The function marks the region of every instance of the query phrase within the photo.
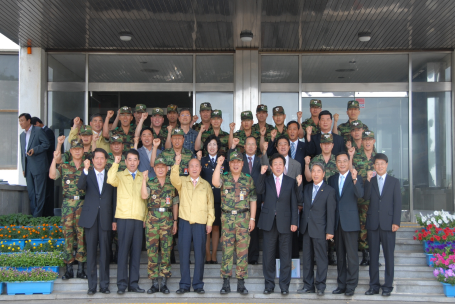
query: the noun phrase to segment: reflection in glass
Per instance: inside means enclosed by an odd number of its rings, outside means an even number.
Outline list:
[[[261,83],[299,83],[298,68],[298,56],[269,55],[265,56],[261,56]]]
[[[48,82],[85,82],[85,61],[86,55],[82,54],[48,54]]]
[[[283,106],[286,116],[285,125],[290,121],[297,120],[298,104],[298,93],[261,93],[261,104],[267,105],[269,114],[266,122],[270,125],[275,126],[273,119],[272,111],[275,106]],[[256,115],[256,109],[250,109],[253,113],[254,118],[254,122],[257,123]]]
[[[234,59],[233,55],[196,55],[196,83],[234,83]]]
[[[61,135],[69,136],[68,135],[71,129],[71,120],[76,117],[85,118],[85,105],[84,96],[85,92],[66,92],[48,91],[48,127],[54,131],[56,138]],[[84,121],[84,125],[88,122]]]
[[[222,130],[228,133],[230,132],[229,124],[234,121],[233,112],[234,96],[232,92],[196,92],[196,106],[195,111],[199,118],[198,122],[202,122],[199,114],[200,104],[207,102],[211,104],[213,110],[221,110],[223,122],[221,126]]]
[[[451,82],[451,53],[438,53],[432,52],[430,53],[412,53],[412,82]]]

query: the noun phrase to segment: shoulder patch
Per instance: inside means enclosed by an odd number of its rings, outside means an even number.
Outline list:
[[[248,177],[251,177],[251,175],[246,173],[244,174]]]
[[[229,172],[224,172],[223,175],[227,175],[228,173]]]

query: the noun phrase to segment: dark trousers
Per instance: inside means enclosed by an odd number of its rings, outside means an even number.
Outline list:
[[[396,233],[389,231],[385,231],[379,228],[375,230],[367,230],[367,237],[369,246],[370,260],[369,272],[370,280],[370,287],[377,291],[381,287],[384,293],[393,291],[394,269],[394,254]],[[380,242],[382,245],[385,262],[385,283],[381,286],[379,279],[379,264]]]
[[[43,217],[52,216],[54,216],[54,180],[53,180],[48,177],[47,178],[45,201],[42,214]]]
[[[179,231],[178,246],[180,261],[180,269],[181,279],[179,284],[180,288],[186,289],[190,289],[192,284],[193,289],[203,288],[204,286],[203,278],[204,272],[205,257],[206,239],[207,237],[205,224],[191,224],[187,221],[180,218],[179,221]],[[191,241],[193,240],[195,262],[193,280],[191,285],[190,269],[189,260],[190,262]]]
[[[303,256],[302,260],[303,268],[303,278],[304,288],[314,290],[315,285],[318,290],[324,291],[326,288],[326,282],[328,267],[327,251],[328,247],[327,242],[324,238],[311,238],[307,229],[303,236]],[[317,267],[316,280],[314,280],[314,259],[316,259]]]
[[[30,209],[30,213],[35,217],[41,217],[43,212],[43,208],[45,203],[46,194],[46,190],[47,180],[49,173],[48,171],[46,172],[34,175],[27,168],[26,173],[26,177],[27,189],[29,197]]]
[[[359,231],[344,231],[339,222],[338,228],[335,233],[336,252],[337,256],[337,270],[338,276],[337,278],[338,288],[343,289],[355,290],[358,283],[359,272],[358,251],[358,237]]]
[[[124,290],[127,288],[138,288],[140,262],[140,258],[142,246],[143,221],[131,219],[117,219],[118,244],[119,244],[118,254],[117,275],[117,285],[119,290]],[[128,277],[128,255],[129,257],[129,280]]]
[[[250,242],[248,250],[248,261],[249,263],[258,262],[259,258],[260,247],[259,243],[260,235],[260,229],[255,224],[255,228],[250,233]],[[255,223],[258,223],[260,215],[262,202],[261,195],[258,195],[256,215],[255,218],[256,219]]]
[[[292,233],[279,233],[276,226],[276,221],[275,219],[270,231],[263,230],[263,273],[265,280],[265,289],[274,289],[275,285],[276,267],[275,253],[277,244],[279,247],[280,259],[280,263],[279,286],[282,291],[288,291],[291,279],[292,265]]]
[[[88,284],[89,290],[96,290],[97,286],[97,254],[98,244],[100,249],[99,262],[100,288],[109,288],[109,272],[110,252],[109,248],[110,240],[111,230],[105,230],[101,229],[100,212],[98,208],[98,214],[96,220],[91,228],[85,228],[85,232],[87,256],[87,266]]]

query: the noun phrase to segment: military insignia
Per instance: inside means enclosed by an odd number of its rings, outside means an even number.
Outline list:
[[[264,106],[262,104],[261,109],[264,109]]]
[[[274,108],[274,111],[277,112],[278,110],[278,108]]]
[[[314,100],[314,104],[317,104],[317,100]]]
[[[325,135],[324,134],[325,138],[330,138],[330,135],[326,134]]]
[[[159,112],[159,109],[157,107],[156,112]]]
[[[206,163],[205,165],[206,169],[208,167],[208,163]]]
[[[364,133],[368,136],[369,135],[370,135],[371,132],[368,131]]]
[[[352,100],[351,105],[354,105],[356,103],[353,101]]]
[[[115,135],[116,136],[112,136],[113,139],[118,139],[119,137]]]
[[[218,114],[218,111],[214,111],[214,114]]]
[[[143,106],[140,106],[140,109],[143,109]]]
[[[155,199],[156,199],[156,195],[153,195],[152,198]]]
[[[124,106],[126,107],[123,107],[123,110],[128,110],[128,107]]]
[[[228,190],[226,188],[225,193],[226,194],[228,194]]]
[[[204,107],[207,107],[207,104],[205,102]]]
[[[175,129],[174,132],[180,132],[180,129]]]
[[[353,122],[353,125],[357,126],[358,124],[358,122]]]
[[[66,180],[66,184],[70,184],[70,180]]]

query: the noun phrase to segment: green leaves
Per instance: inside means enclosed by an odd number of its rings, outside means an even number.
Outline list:
[[[56,272],[43,270],[44,269],[38,268],[34,269],[30,271],[19,271],[14,268],[7,269],[0,269],[0,282],[16,282],[39,281],[51,281],[56,279],[58,275]]]
[[[6,254],[0,255],[0,267],[30,267],[59,266],[64,266],[65,264],[63,260],[63,252],[42,252],[42,253],[27,251],[23,251],[19,253],[10,254]]]
[[[19,213],[17,214],[4,215],[0,216],[0,226],[8,226],[12,225],[17,226],[39,226],[44,224],[55,225],[53,224],[60,225],[61,221],[61,216],[47,217],[39,217],[35,218],[31,215],[28,215]]]

